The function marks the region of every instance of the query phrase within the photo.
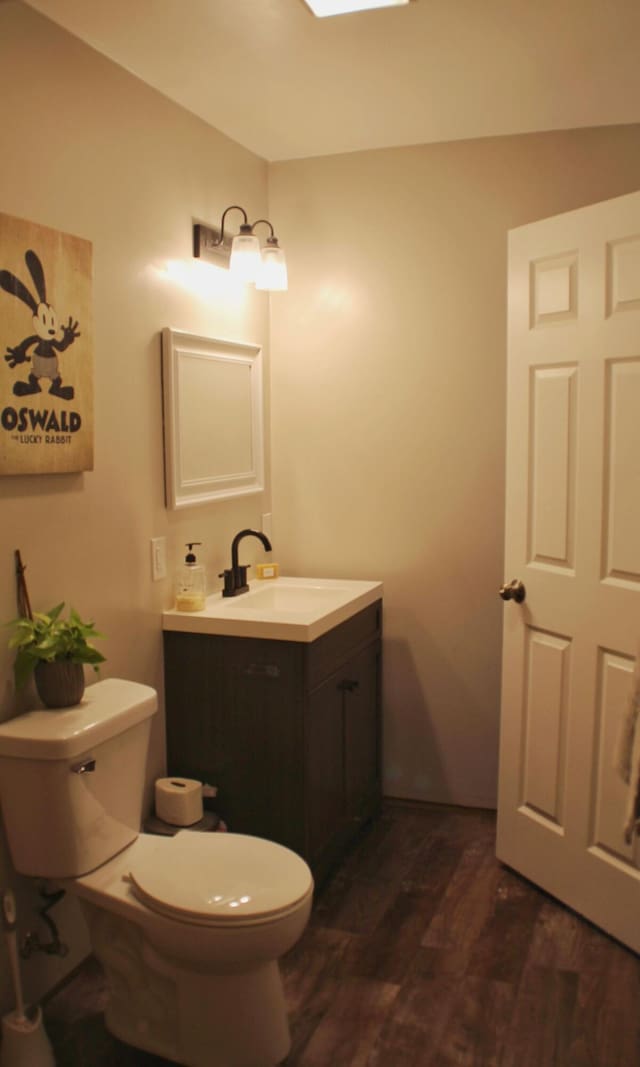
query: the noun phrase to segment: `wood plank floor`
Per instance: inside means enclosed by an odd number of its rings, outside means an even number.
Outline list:
[[[307,933],[282,963],[292,1031],[292,1048],[285,1067],[640,1067],[640,959],[494,859],[495,823],[493,813],[435,806],[387,803],[382,818],[369,829],[318,895]],[[45,1018],[59,1067],[164,1067],[169,1062],[125,1047],[105,1032],[101,1017],[105,994],[99,967],[90,961],[66,988],[46,1005]]]

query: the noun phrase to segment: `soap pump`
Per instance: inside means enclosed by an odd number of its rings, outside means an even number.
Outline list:
[[[185,543],[188,549],[184,563],[181,567],[178,576],[176,598],[176,609],[180,611],[199,611],[205,609],[206,597],[206,575],[204,566],[198,563],[193,548],[200,545],[200,542]]]

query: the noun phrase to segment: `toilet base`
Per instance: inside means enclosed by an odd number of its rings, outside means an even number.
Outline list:
[[[94,951],[104,970],[110,999],[105,1011],[105,1023],[110,1032],[125,1043],[171,1060],[187,1067],[276,1067],[288,1054],[290,1047],[289,1028],[281,977],[277,961],[262,963],[250,971],[220,975],[186,970],[157,953],[136,925],[120,918],[115,921],[107,914],[85,905],[85,912],[89,918]]]
[[[148,1020],[137,1018],[134,1022],[130,1004],[126,1012],[119,1011],[117,1001],[110,1002],[105,1011],[105,1021],[108,1031],[124,1042],[160,1056],[171,1058],[185,1067],[275,1067],[284,1060],[290,1049],[290,1039],[281,979],[277,963],[268,963],[252,974],[216,976],[183,975],[176,985],[178,1034],[166,1044],[158,1040]]]

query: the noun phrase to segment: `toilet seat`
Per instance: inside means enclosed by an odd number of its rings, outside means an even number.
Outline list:
[[[133,891],[138,899],[152,910],[174,920],[212,927],[221,927],[257,925],[281,918],[297,908],[313,891],[313,881],[307,864],[291,850],[272,842],[245,835],[226,833],[207,834],[182,831],[171,838],[160,840],[156,846],[139,855],[132,849],[129,873]]]

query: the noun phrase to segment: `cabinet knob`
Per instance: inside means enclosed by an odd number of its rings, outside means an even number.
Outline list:
[[[358,688],[359,684],[358,680],[349,679],[345,679],[340,681],[337,685],[337,690],[345,692],[352,692]]]

